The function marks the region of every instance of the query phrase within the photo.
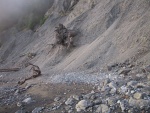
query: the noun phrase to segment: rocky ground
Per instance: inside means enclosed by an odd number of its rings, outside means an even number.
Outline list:
[[[47,19],[43,25],[33,30],[29,29],[19,30],[14,27],[0,33],[0,69],[5,69],[18,68],[18,72],[0,72],[0,113],[37,113],[41,112],[46,113],[96,113],[150,113],[150,30],[150,7],[147,0],[60,0],[51,0],[51,6],[45,15]],[[77,31],[77,36],[74,37],[74,43],[75,47],[68,49],[60,45],[53,47],[56,41],[55,29],[60,23],[63,24],[67,29]],[[42,76],[26,81],[26,83],[20,86],[16,83],[28,76],[30,66],[25,65],[29,62],[38,66],[42,72]]]
[[[149,72],[150,72],[149,66],[143,68],[139,68],[139,65],[132,65],[128,62],[118,64],[117,63],[107,67],[107,72],[108,76],[94,83],[92,78],[90,84],[89,80],[87,83],[82,81],[81,77],[81,81],[77,81],[76,79],[70,81],[68,76],[68,81],[60,83],[46,83],[42,83],[26,84],[19,86],[15,84],[10,86],[9,84],[3,83],[1,79],[1,84],[4,87],[0,89],[1,92],[0,99],[1,97],[0,108],[1,113],[40,113],[40,112],[45,113],[77,113],[75,112],[84,113],[150,113],[150,76]],[[89,74],[93,75],[96,73],[99,75],[103,72],[92,72]],[[109,74],[114,73],[116,74]]]

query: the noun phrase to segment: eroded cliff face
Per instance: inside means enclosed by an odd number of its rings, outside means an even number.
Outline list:
[[[8,30],[2,32],[0,35],[1,46],[0,47],[0,56],[1,62],[0,67],[6,67],[11,66],[20,67],[24,68],[24,64],[27,62],[31,62],[40,66],[40,67],[45,73],[49,73],[51,71],[57,72],[58,71],[63,71],[84,70],[103,67],[112,63],[119,62],[123,62],[128,59],[134,62],[141,62],[145,65],[150,63],[149,57],[150,59],[150,34],[149,30],[150,26],[150,11],[149,4],[147,4],[146,0],[60,0],[53,0],[50,8],[45,15],[49,17],[48,18],[45,23],[34,32],[30,30],[17,31],[15,27]],[[64,24],[68,29],[73,29],[78,31],[78,35],[74,39],[74,44],[77,46],[68,51],[65,47],[59,46],[52,48],[51,44],[55,43],[55,32],[54,34],[55,27],[60,23]],[[35,57],[31,58],[27,55],[31,53],[36,53]]]

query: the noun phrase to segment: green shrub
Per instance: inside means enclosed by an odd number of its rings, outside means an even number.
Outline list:
[[[41,25],[43,25],[47,19],[49,17],[45,16],[42,18],[41,17],[40,24]]]

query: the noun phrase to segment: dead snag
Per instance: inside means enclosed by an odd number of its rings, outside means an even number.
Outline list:
[[[39,67],[30,63],[29,64],[29,65],[33,65],[32,66],[30,70],[31,71],[32,69],[32,76],[24,79],[23,81],[19,81],[18,84],[21,85],[23,84],[28,80],[35,78],[39,76],[41,76],[41,71]]]
[[[56,40],[56,44],[61,44],[59,45],[67,46],[67,48],[70,48],[73,44],[73,37],[75,37],[77,33],[76,31],[67,29],[63,24],[59,24],[59,26],[58,27],[54,27],[56,28],[55,32]]]

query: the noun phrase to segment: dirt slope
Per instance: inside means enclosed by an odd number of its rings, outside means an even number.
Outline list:
[[[80,0],[76,3],[73,2],[73,0],[54,0],[53,4],[46,14],[49,17],[45,23],[34,32],[29,30],[26,30],[19,32],[14,28],[5,31],[0,34],[0,41],[2,45],[0,48],[0,58],[1,62],[0,67],[22,67],[24,70],[24,64],[29,61],[35,64],[40,66],[40,67],[44,73],[67,71],[85,70],[103,67],[111,63],[118,62],[123,62],[128,59],[134,62],[141,62],[145,65],[150,64],[150,34],[149,30],[150,26],[150,11],[149,4],[147,4],[146,0]],[[52,48],[51,44],[55,43],[55,38],[54,29],[60,23],[64,24],[67,28],[76,30],[79,32],[75,39],[75,43],[76,47],[68,51],[66,48],[59,46]],[[28,58],[28,53],[36,53],[36,55],[33,59]]]

